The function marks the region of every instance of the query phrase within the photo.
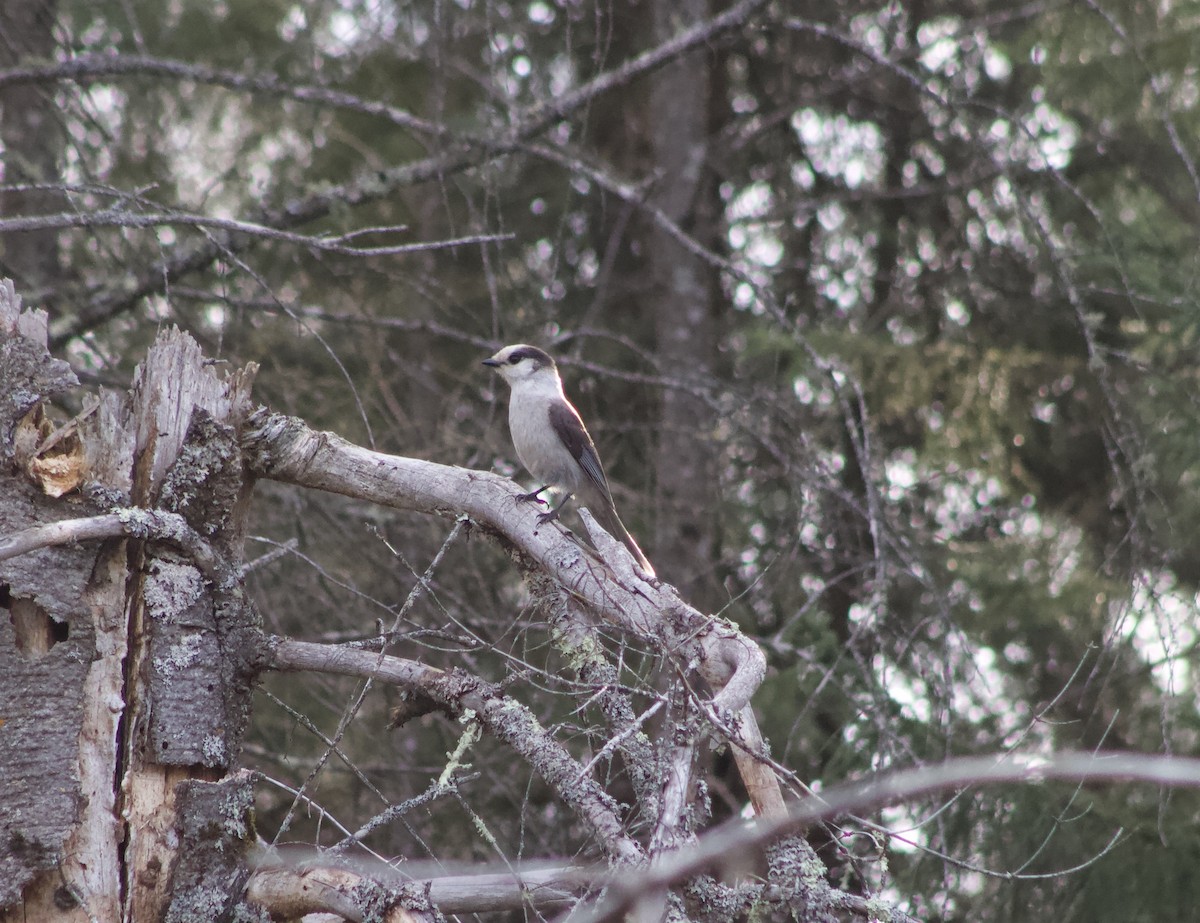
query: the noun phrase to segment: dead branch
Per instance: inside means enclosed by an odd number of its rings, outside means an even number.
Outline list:
[[[370,257],[420,252],[508,240],[512,234],[488,234],[470,235],[439,241],[424,241],[390,246],[368,247],[348,247],[343,241],[365,233],[361,232],[333,237],[323,237],[299,234],[248,221],[212,217],[176,211],[139,213],[116,207],[97,211],[25,216],[0,219],[0,233],[10,233],[54,229],[87,228],[131,228],[176,227],[205,228],[298,245],[314,250],[347,256]],[[403,228],[372,228],[369,233],[396,233]]]
[[[413,690],[436,702],[462,721],[478,720],[483,729],[519,752],[540,775],[591,829],[604,849],[613,858],[628,862],[639,860],[644,853],[636,843],[625,836],[615,802],[589,777],[582,774],[578,762],[542,728],[530,711],[489,683],[460,671],[446,672],[416,661],[348,648],[275,638],[269,642],[268,664],[275,669],[286,671],[313,671],[374,678]]]
[[[686,672],[697,671],[715,692],[707,705],[729,720],[720,722],[731,729],[741,769],[759,815],[779,813],[784,803],[776,778],[755,756],[764,750],[750,702],[765,673],[765,659],[759,648],[729,621],[701,614],[682,600],[672,586],[644,581],[613,542],[599,544],[609,563],[599,559],[560,524],[538,525],[536,514],[517,505],[518,489],[510,480],[493,474],[365,450],[332,434],[311,430],[302,420],[260,411],[253,416],[243,434],[248,466],[259,476],[355,497],[394,507],[450,517],[465,514],[473,521],[509,541],[596,616],[610,624],[648,640]]]
[[[643,895],[689,879],[706,870],[719,869],[732,859],[762,849],[789,833],[848,814],[860,813],[940,792],[976,786],[1010,783],[1033,784],[1051,780],[1110,782],[1138,781],[1161,786],[1200,787],[1200,759],[1124,752],[1065,752],[1054,754],[1010,754],[955,758],[939,764],[892,772],[837,787],[809,797],[790,807],[785,815],[748,824],[738,818],[706,833],[697,844],[661,858],[655,865],[623,875],[612,883],[605,898],[592,911],[577,918],[592,923],[615,919]],[[862,898],[830,889],[828,897],[844,909],[866,916],[870,912]],[[893,908],[891,920],[906,920]]]
[[[505,873],[440,876],[426,879],[404,877],[406,891],[422,895],[440,912],[446,914],[495,912],[533,907],[543,910],[568,907],[576,902],[580,891],[603,880],[608,871],[600,867],[590,870],[571,867],[521,869]],[[301,868],[283,864],[261,867],[253,873],[247,887],[247,899],[281,918],[290,918],[304,913],[330,912],[351,920],[362,919],[361,912],[350,896],[369,882],[382,881],[391,887],[397,874],[395,869],[361,870],[306,864]],[[387,916],[389,923],[413,918]],[[415,913],[394,908],[390,913]],[[321,855],[315,854],[311,861],[319,864]]]
[[[183,551],[206,577],[218,586],[234,586],[239,576],[186,521],[181,515],[162,511],[129,508],[98,516],[58,521],[24,530],[0,539],[0,562],[42,548],[119,537],[168,542]]]

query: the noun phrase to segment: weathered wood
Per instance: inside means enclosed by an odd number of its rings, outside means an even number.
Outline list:
[[[179,458],[197,409],[204,411],[212,419],[223,422],[236,422],[250,411],[250,389],[257,366],[251,366],[227,376],[220,374],[215,366],[206,362],[200,348],[190,336],[175,327],[162,332],[135,373],[131,399],[131,408],[138,466],[135,473],[133,500],[135,505],[152,506],[171,468]]]
[[[166,765],[199,765],[216,769],[228,769],[249,719],[250,691],[261,641],[256,613],[237,587],[214,588],[188,559],[168,551],[157,551],[148,563],[143,596],[155,629],[150,634],[149,692],[152,705],[147,730],[156,761]],[[229,560],[242,560],[244,501],[249,488],[243,472],[236,428],[217,421],[198,406],[184,442],[161,484],[158,508],[178,513]],[[245,410],[240,396],[225,408]]]
[[[257,871],[250,881],[248,897],[252,906],[260,907],[270,913],[272,919],[296,920],[363,921],[368,919],[382,923],[429,923],[438,918],[433,915],[409,910],[395,904],[372,914],[369,899],[379,889],[372,879],[345,869],[322,867],[301,870],[279,867]]]
[[[79,776],[82,801],[79,821],[64,847],[63,872],[75,885],[77,897],[89,920],[118,920],[120,909],[119,892],[109,886],[120,881],[122,830],[118,816],[114,769],[120,760],[119,728],[124,697],[124,667],[128,643],[125,631],[127,557],[125,541],[114,541],[103,544],[84,597],[91,615],[95,639],[95,658],[89,666],[83,689],[83,714],[79,742]]]
[[[173,851],[174,865],[170,872],[171,891],[165,917],[166,923],[192,923],[196,921],[222,919],[240,899],[250,872],[249,854],[255,843],[252,815],[254,803],[253,776],[243,771],[212,784],[192,779],[180,783],[176,790],[175,831],[180,847]]]
[[[140,593],[147,617],[148,657],[146,676],[150,707],[145,729],[149,750],[146,756],[161,765],[183,766],[198,765],[216,769],[228,768],[231,754],[226,737],[226,717],[220,692],[222,654],[219,646],[213,600],[200,571],[182,556],[167,549],[159,549],[148,559]]]
[[[244,512],[249,489],[240,461],[238,424],[248,411],[253,368],[227,375],[205,361],[195,342],[175,329],[163,333],[139,369],[131,395],[103,394],[72,421],[53,420],[45,400],[77,383],[66,364],[48,357],[45,315],[22,311],[10,284],[0,280],[0,538],[12,552],[0,565],[0,919],[160,920],[176,888],[172,878],[179,843],[180,810],[199,811],[195,800],[177,800],[177,783],[216,778],[230,766],[245,728],[259,640],[255,616],[238,583]],[[108,513],[113,505],[133,502],[149,509]]]
[[[41,311],[21,311],[21,302],[10,280],[0,278],[0,462],[7,463],[13,458],[13,431],[17,423],[43,399],[61,393],[79,383],[67,363],[51,358],[46,349],[47,316]]]
[[[177,785],[189,779],[216,780],[229,766],[248,721],[255,624],[254,612],[235,585],[204,580],[196,561],[181,558],[176,551],[151,543],[136,549],[131,584],[129,673],[140,681],[130,685],[128,770],[123,789],[128,836],[125,875],[145,886],[128,888],[127,916],[136,920],[161,918],[172,895],[171,875],[180,845],[174,830],[178,818]],[[240,560],[241,500],[246,489],[235,450],[238,425],[248,411],[253,368],[227,376],[206,361],[192,338],[174,329],[162,332],[136,372],[128,416],[135,443],[131,498],[137,505],[177,511],[216,546]]]
[[[96,649],[91,619],[81,602],[97,552],[50,548],[0,564],[0,607],[9,611],[0,612],[0,791],[5,795],[0,817],[0,908],[15,902],[37,872],[55,867],[79,809],[78,746],[83,710],[83,686]],[[8,477],[1,477],[0,492],[7,495],[0,507],[0,532],[19,529],[44,520],[45,510],[36,510],[23,485]],[[20,612],[17,626],[9,616]]]

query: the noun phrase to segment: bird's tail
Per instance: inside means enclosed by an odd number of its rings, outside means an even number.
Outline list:
[[[585,503],[595,519],[610,535],[622,542],[648,577],[652,578],[656,577],[654,569],[636,542],[623,524],[611,502],[605,503],[599,498],[595,498],[597,502],[593,503]]]

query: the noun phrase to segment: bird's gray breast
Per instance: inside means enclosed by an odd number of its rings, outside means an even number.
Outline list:
[[[573,492],[580,486],[581,469],[552,425],[550,417],[550,399],[539,396],[521,399],[514,393],[511,400],[509,419],[512,440],[520,462],[540,484],[547,484]]]

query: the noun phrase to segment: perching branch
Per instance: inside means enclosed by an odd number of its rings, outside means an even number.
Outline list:
[[[728,621],[704,616],[683,602],[669,585],[654,585],[633,575],[624,582],[564,527],[556,523],[539,526],[535,512],[518,507],[516,485],[499,475],[365,450],[331,433],[313,431],[301,419],[259,411],[249,421],[243,436],[249,466],[259,476],[358,498],[393,507],[449,517],[464,513],[481,526],[504,535],[597,615],[621,629],[664,642],[666,652],[700,671],[719,691],[712,700],[713,707],[733,713],[746,706],[766,670],[761,652]]]
[[[760,815],[779,812],[783,801],[773,774],[754,756],[762,752],[762,742],[749,701],[765,676],[765,659],[759,648],[730,622],[701,614],[682,600],[670,585],[649,583],[638,576],[624,552],[600,530],[591,530],[604,561],[559,524],[539,525],[536,514],[515,503],[519,491],[511,481],[498,475],[374,452],[352,445],[334,434],[312,431],[302,420],[261,411],[252,416],[242,436],[248,465],[259,476],[355,497],[393,507],[446,516],[468,515],[474,522],[508,540],[598,618],[649,641],[684,671],[696,670],[715,691],[707,706],[728,717],[741,769]]]

